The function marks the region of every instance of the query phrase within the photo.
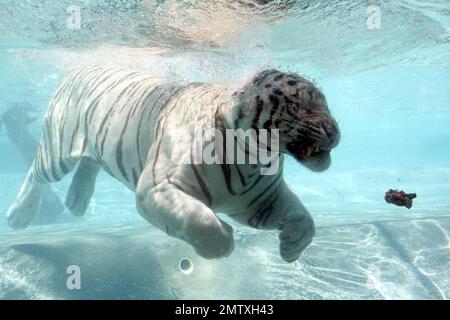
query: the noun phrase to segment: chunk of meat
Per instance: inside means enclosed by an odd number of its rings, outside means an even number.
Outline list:
[[[418,196],[414,193],[410,193],[410,194],[403,192],[405,191],[400,191],[391,189],[385,193],[385,202],[393,204],[399,206],[403,206],[409,209],[412,207],[413,203],[413,199],[417,197]]]

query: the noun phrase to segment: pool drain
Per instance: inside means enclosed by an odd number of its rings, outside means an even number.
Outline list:
[[[187,275],[192,273],[194,268],[193,265],[192,261],[188,258],[181,258],[178,264],[179,270],[183,273]]]

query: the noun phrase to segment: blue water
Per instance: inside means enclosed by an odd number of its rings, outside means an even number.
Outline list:
[[[319,174],[310,172],[292,159],[288,159],[285,174],[287,180],[314,216],[318,233],[313,243],[295,264],[286,264],[279,258],[277,234],[270,232],[256,231],[234,224],[236,248],[231,257],[216,261],[202,260],[187,245],[150,227],[136,212],[133,193],[104,173],[100,174],[93,200],[85,217],[75,219],[66,211],[51,225],[34,225],[23,231],[11,231],[4,219],[0,219],[0,298],[38,299],[121,298],[131,299],[204,298],[259,299],[448,299],[450,295],[450,1],[384,1],[380,3],[381,29],[368,29],[367,1],[273,1],[265,5],[247,6],[238,1],[79,1],[82,22],[80,30],[70,30],[66,27],[68,0],[52,4],[5,0],[0,6],[0,114],[16,103],[30,103],[33,115],[41,119],[53,91],[70,68],[88,63],[109,62],[151,70],[171,79],[241,83],[259,69],[273,67],[296,72],[314,80],[326,95],[331,110],[341,129],[341,143],[333,152],[331,169]],[[0,211],[4,213],[16,196],[28,168],[3,128],[0,132]],[[384,203],[384,192],[391,188],[418,193],[411,210]],[[82,290],[66,289],[66,267],[79,264],[82,272]],[[177,270],[178,260],[189,257],[194,265],[194,272],[188,276]],[[70,183],[69,176],[55,186],[56,193],[63,199]],[[40,133],[40,121],[27,126],[37,140]]]

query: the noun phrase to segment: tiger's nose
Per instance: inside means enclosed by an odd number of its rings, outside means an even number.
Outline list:
[[[333,148],[337,146],[340,140],[340,132],[337,123],[334,118],[332,120],[322,123],[322,128],[327,138],[327,142],[329,149]]]

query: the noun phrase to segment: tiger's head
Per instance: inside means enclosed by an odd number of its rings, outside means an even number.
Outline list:
[[[338,145],[340,138],[340,131],[336,121],[330,113],[325,96],[314,84],[295,74],[282,72],[275,70],[267,70],[256,74],[236,95],[239,101],[239,113],[235,117],[235,127],[246,129],[279,129],[279,147],[281,152],[290,154],[308,169],[318,172],[325,171],[331,164],[331,150]]]

